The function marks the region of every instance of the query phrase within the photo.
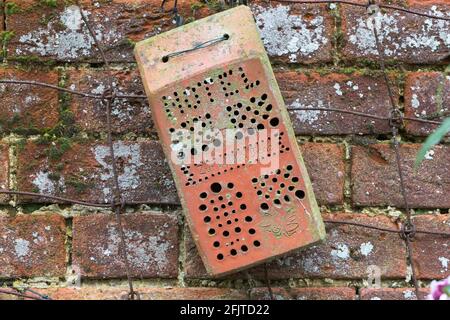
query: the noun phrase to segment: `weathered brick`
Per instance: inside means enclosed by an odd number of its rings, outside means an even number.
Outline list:
[[[355,289],[346,287],[308,287],[306,288],[294,288],[290,289],[291,295],[297,300],[355,300]]]
[[[423,279],[440,279],[450,276],[450,253],[449,249],[450,245],[450,236],[440,236],[425,234],[416,234],[415,239],[412,243],[414,265],[416,265],[417,277]],[[438,232],[450,233],[450,216],[447,214],[443,215],[421,215],[414,217],[414,221],[418,230]]]
[[[113,190],[113,177],[108,146],[100,142],[94,142],[76,143],[72,141],[61,140],[54,143],[41,144],[29,142],[18,151],[18,189],[68,197],[96,203],[102,203],[111,201]],[[128,141],[118,141],[113,144],[118,165],[119,183],[125,201],[136,201],[154,203],[179,203],[172,176],[159,143],[155,141],[132,142]],[[42,202],[49,202],[45,199],[33,199],[26,197],[20,197],[21,202],[37,201]]]
[[[302,154],[314,189],[314,193],[319,204],[326,204],[330,205],[343,204],[344,190],[345,169],[344,158],[344,147],[338,145],[326,143],[307,143],[301,146]]]
[[[151,112],[146,99],[116,99],[112,105],[111,111],[112,127],[114,132],[121,133],[127,133],[131,132],[140,133],[154,133],[153,128],[153,122],[151,118]],[[73,96],[71,100],[70,107],[74,115],[75,122],[84,130],[97,132],[106,131],[106,107],[103,101],[77,96]],[[67,87],[74,90],[102,95],[109,86],[109,73],[106,71],[101,71],[90,69],[82,69],[69,71],[69,78],[67,82]],[[144,95],[144,90],[140,76],[137,70],[123,70],[119,71],[113,71],[113,80],[112,84],[119,94]]]
[[[3,4],[4,6],[3,0],[1,0],[0,3],[0,10],[1,8],[0,15],[0,32],[3,32],[4,30],[4,24],[5,20],[4,13],[4,9]],[[0,53],[0,59],[1,61],[3,57],[3,53]]]
[[[219,288],[205,288],[199,287],[177,288],[173,287],[161,288],[139,287],[134,289],[140,294],[140,300],[243,300],[248,298],[244,292],[235,289]],[[33,288],[33,290],[49,296],[54,300],[126,300],[129,289],[119,287],[103,286],[95,287],[67,288],[49,288],[45,289],[37,288]],[[0,300],[5,299],[17,299],[12,296],[0,294]]]
[[[59,120],[58,94],[56,90],[29,85],[7,84],[0,84],[0,99],[2,103],[0,113],[0,132],[6,132],[13,131],[21,133],[28,131],[47,129],[53,127]],[[12,68],[0,68],[0,79],[31,80],[49,83],[54,85],[58,85],[58,73],[51,71],[42,71],[36,70],[24,71]]]
[[[9,189],[9,150],[8,145],[4,144],[5,143],[0,143],[0,188],[3,189]],[[0,194],[0,203],[4,203],[8,201],[9,197],[9,196],[2,194]]]
[[[311,5],[297,4],[284,4],[271,1],[270,4],[265,1],[252,1],[250,6],[255,16],[256,22],[260,30],[262,39],[269,55],[274,59],[282,62],[305,63],[330,62],[332,59],[332,36],[334,25],[333,20],[325,5],[315,4]]]
[[[358,73],[348,74],[340,74],[334,73],[323,75],[316,72],[307,73],[289,71],[277,73],[277,79],[288,109],[301,108],[335,108],[350,111],[354,111],[381,116],[389,116],[390,104],[387,88],[381,75],[363,75]],[[295,133],[301,135],[361,134],[381,134],[390,132],[388,121],[380,120],[336,112],[315,110],[291,110],[290,113]],[[397,90],[393,91],[397,96]]]
[[[184,268],[186,278],[201,279],[205,279],[210,278],[206,270],[199,254],[196,246],[192,238],[192,236],[188,228],[186,226],[185,231],[185,239],[183,245],[184,245],[185,255]]]
[[[404,245],[401,239],[397,234],[375,231],[370,229],[346,225],[333,224],[329,223],[327,227],[327,238],[324,243],[286,256],[275,260],[268,264],[268,272],[270,279],[307,278],[361,279],[366,279],[369,274],[367,268],[372,265],[380,266],[382,279],[401,278],[406,276],[406,255]],[[340,213],[323,215],[325,220],[357,222],[385,228],[397,229],[397,225],[384,216],[371,217],[361,214],[349,214]],[[194,245],[190,237],[186,237],[186,276],[193,278],[208,278]],[[234,277],[247,278],[249,273],[255,279],[264,279],[264,270],[260,265],[236,275]]]
[[[140,278],[175,278],[178,273],[178,259],[177,218],[166,214],[144,213],[140,214],[123,215],[122,220],[132,276]],[[121,244],[120,236],[115,215],[92,215],[88,216],[75,217],[73,221],[73,265],[79,268],[82,277],[95,278],[118,278],[126,276],[126,272],[124,263],[119,252]]]
[[[10,278],[44,276],[62,276],[66,273],[65,262],[66,257],[65,244],[65,224],[64,220],[60,215],[19,215],[15,217],[0,216],[0,278]]]
[[[268,288],[264,287],[260,287],[258,288],[253,288],[250,292],[250,299],[255,300],[272,300],[269,292]],[[270,288],[272,289],[273,299],[276,300],[292,300],[292,298],[286,289],[282,288]]]
[[[8,56],[14,59],[33,56],[43,59],[50,59],[62,61],[100,61],[100,56],[95,47],[95,43],[84,24],[78,6],[65,6],[63,1],[58,1],[56,6],[50,6],[34,0],[27,0],[17,1],[7,0],[6,3],[16,3],[18,10],[7,16],[8,30],[13,30],[15,35],[8,45]],[[99,1],[81,0],[81,4],[86,15],[96,34],[96,38],[101,42],[108,59],[112,61],[134,61],[132,50],[132,43],[176,27],[168,2],[166,12],[160,11],[161,0],[127,0]],[[195,0],[179,2],[179,12],[185,19],[202,17],[208,15],[211,11],[208,7]],[[196,10],[191,9],[191,5],[196,5]]]
[[[370,288],[362,288],[360,291],[360,299],[363,300],[416,300],[416,296],[414,288],[382,288],[378,289]],[[425,299],[430,290],[427,289],[419,289],[420,299]]]
[[[280,288],[272,288],[273,296],[275,300],[348,300],[355,300],[355,289],[350,288],[346,287],[308,287],[306,288],[292,288],[288,289]],[[253,288],[250,292],[250,298],[258,300],[270,300],[270,295],[268,289],[264,287],[259,288]]]
[[[380,41],[380,45],[386,60],[394,60],[403,62],[420,64],[445,62],[450,46],[448,42],[450,22],[428,18],[393,10],[388,10],[376,16],[377,31]],[[367,22],[367,12],[365,8],[350,6],[342,6],[342,25],[344,36],[344,44],[342,50],[344,59],[350,61],[356,59],[377,59],[378,55],[372,25]],[[411,8],[418,11],[441,16],[450,15],[448,2],[437,1],[433,3],[420,4],[416,2],[411,3]],[[358,0],[357,2],[368,3],[364,0]]]
[[[352,165],[351,174],[353,203],[359,206],[380,206],[387,205],[399,207],[404,207],[394,148],[387,144],[372,144],[374,145],[352,147]],[[404,178],[407,197],[410,208],[450,208],[450,172],[447,167],[450,160],[450,147],[442,145],[435,146],[427,155],[426,159],[415,172],[414,167],[415,159],[421,145],[417,144],[402,144],[400,150],[401,165]]]
[[[376,231],[359,227],[327,223],[327,238],[324,243],[274,261],[268,265],[268,272],[271,279],[300,277],[348,279],[364,279],[368,277],[368,266],[375,265],[380,267],[382,279],[404,277],[406,269],[404,245],[398,235],[390,233]],[[340,213],[336,214],[324,215],[324,219],[336,221],[344,221],[357,222],[387,228],[396,229],[396,225],[389,218],[382,216],[370,217],[360,214],[349,214]]]
[[[450,78],[439,72],[412,72],[406,77],[405,90],[405,116],[415,118],[429,119],[439,121],[450,115]],[[422,136],[430,134],[433,130],[437,128],[437,125],[413,121],[406,121],[406,129],[408,133]]]

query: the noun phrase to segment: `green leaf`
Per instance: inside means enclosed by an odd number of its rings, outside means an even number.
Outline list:
[[[446,118],[443,122],[433,133],[429,135],[423,144],[416,157],[415,166],[416,169],[421,163],[424,159],[427,152],[435,145],[439,143],[448,132],[450,132],[450,117]]]

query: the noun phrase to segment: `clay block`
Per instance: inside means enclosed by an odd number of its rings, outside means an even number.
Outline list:
[[[165,154],[169,162],[194,240],[207,270],[211,275],[222,275],[246,268],[316,242],[325,237],[324,228],[306,169],[301,156],[287,112],[251,12],[248,8],[241,6],[138,43],[135,52],[140,71]]]

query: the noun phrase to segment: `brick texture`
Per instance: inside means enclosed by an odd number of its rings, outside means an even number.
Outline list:
[[[297,300],[355,300],[355,289],[346,287],[337,287],[317,288],[313,288],[307,287],[309,288],[294,288],[290,290],[291,294]]]
[[[270,4],[265,1],[253,1],[250,5],[261,33],[261,37],[268,53],[275,61],[297,63],[303,63],[330,62],[332,59],[331,53],[332,49],[332,44],[333,20],[325,5],[300,5],[292,4],[290,5],[279,3],[273,0]]]
[[[17,9],[7,16],[8,30],[14,30],[15,36],[8,45],[8,56],[13,59],[36,57],[40,59],[66,61],[64,62],[100,61],[100,57],[93,40],[84,24],[78,7],[74,6],[65,7],[63,3],[58,1],[56,7],[46,5],[34,0],[23,0],[19,2],[7,0],[6,3],[16,3]],[[163,13],[160,8],[161,2],[157,0],[116,0],[105,2],[101,1],[95,2],[84,0],[80,2],[91,24],[95,25],[95,31],[98,39],[102,44],[107,57],[111,61],[135,61],[132,52],[133,47],[132,43],[168,30],[174,27],[173,16],[169,9]],[[199,18],[211,14],[211,10],[199,2],[190,0],[178,3],[180,14],[187,19]],[[197,8],[194,13],[191,6],[197,4]]]
[[[405,276],[406,268],[404,244],[397,234],[376,231],[353,226],[333,224],[327,224],[327,240],[323,243],[276,260],[268,264],[268,271],[270,279],[306,278],[360,279],[366,279],[368,275],[368,267],[372,265],[380,266],[382,279],[401,278]],[[361,214],[340,214],[324,215],[324,219],[336,221],[352,221],[386,228],[397,229],[397,225],[384,216],[369,217]],[[191,238],[186,237],[186,276],[192,278],[208,278]],[[262,267],[255,267],[235,277],[264,279],[264,272]]]
[[[319,204],[332,205],[343,203],[344,191],[345,168],[344,161],[344,147],[339,145],[324,143],[307,143],[301,146],[301,150],[313,187],[316,198]]]
[[[255,300],[271,300],[271,297],[267,287],[263,287],[259,288],[253,288],[250,292],[250,299]],[[292,298],[287,290],[283,288],[272,288],[273,299],[276,300],[292,300]]]
[[[414,288],[390,288],[372,289],[364,288],[360,290],[360,299],[363,300],[416,300],[416,296]],[[428,293],[428,289],[420,289],[419,294],[420,292],[420,299],[425,299]]]
[[[165,214],[147,213],[124,215],[122,219],[131,271],[134,277],[151,278],[157,277],[162,278],[176,278],[178,273],[178,255],[177,222],[176,218]],[[126,276],[125,268],[119,252],[121,244],[119,231],[115,217],[111,215],[76,216],[73,221],[73,265],[79,268],[82,277],[95,278],[120,278]]]
[[[446,116],[450,115],[450,78],[439,72],[412,72],[406,77],[405,92],[405,116],[415,118],[420,118],[429,119],[437,121],[441,121]],[[406,129],[409,134],[422,136],[430,134],[433,130],[437,128],[437,125],[411,121],[406,121]]]
[[[403,204],[394,150],[389,144],[376,144],[367,146],[352,146],[352,167],[351,172],[353,201],[356,206],[378,206],[389,205],[403,208]],[[450,208],[450,183],[450,174],[448,167],[450,157],[449,146],[438,145],[428,154],[427,158],[415,172],[414,167],[415,158],[420,148],[420,144],[402,144],[400,152],[408,201],[413,208]]]
[[[66,258],[65,243],[65,224],[64,220],[60,215],[19,215],[15,217],[0,216],[0,278],[14,278],[48,276],[62,276],[66,273],[65,262]]]
[[[409,14],[398,11],[389,10],[376,16],[378,34],[385,59],[410,63],[422,64],[431,63],[443,63],[448,56],[448,50],[449,22]],[[377,59],[377,52],[375,38],[373,31],[373,26],[367,23],[367,12],[365,8],[350,6],[342,6],[342,25],[344,38],[342,51],[344,59],[350,61],[356,59]],[[422,5],[418,2],[411,2],[410,8],[420,12],[424,12],[434,15],[445,15],[449,10],[450,6],[444,1],[436,1]],[[366,4],[366,0],[357,1]]]
[[[0,144],[0,188],[5,189],[9,189],[9,150],[8,145],[1,143]],[[1,194],[0,195],[0,203],[4,203],[8,201],[9,197],[9,196]]]
[[[449,250],[450,244],[450,237],[420,234],[417,234],[414,241],[412,243],[414,264],[415,264],[417,272],[417,277],[421,279],[440,279],[450,276],[450,254]],[[450,218],[448,214],[444,215],[426,215],[414,217],[414,221],[417,229],[421,230],[439,232],[450,233]]]
[[[288,111],[312,182],[313,189],[326,221],[327,239],[322,243],[296,251],[267,263],[267,270],[276,300],[413,300],[415,296],[411,281],[403,288],[390,288],[409,279],[404,240],[397,234],[337,223],[354,222],[398,230],[398,220],[381,213],[388,207],[403,207],[394,149],[388,143],[392,133],[388,121],[311,108],[332,108],[385,117],[389,116],[391,107],[366,9],[342,4],[298,4],[275,1],[255,0],[249,2],[288,109],[310,108]],[[179,200],[173,178],[157,137],[147,99],[116,99],[112,106],[112,126],[120,187],[126,201],[135,203],[126,207],[122,216],[128,255],[135,287],[143,300],[166,299],[247,299],[264,300],[270,298],[265,282],[265,268],[261,265],[216,279],[207,274],[187,226],[178,218]],[[114,188],[110,154],[106,141],[106,108],[104,102],[37,86],[0,84],[0,188],[46,193],[101,204],[111,201]],[[51,287],[34,289],[55,299],[127,299],[125,265],[120,253],[120,235],[115,214],[100,210],[62,204],[49,199],[0,195],[0,283],[4,286],[18,280]],[[109,73],[74,1],[0,0],[8,8],[0,13],[0,79],[34,80],[93,94],[102,94],[109,85]],[[445,68],[449,61],[450,22],[421,17],[393,10],[383,10],[376,20],[395,101],[409,117],[441,120],[450,115],[450,79]],[[112,66],[113,85],[119,94],[144,95],[144,88],[133,55],[134,43],[177,27],[172,12],[173,0],[165,3],[165,11],[160,10],[161,0],[79,0]],[[421,166],[415,170],[414,161],[422,141],[438,126],[406,120],[401,130],[401,156],[408,200],[415,212],[413,218],[418,230],[450,233],[450,146],[447,139],[428,153]],[[421,287],[429,286],[429,281],[450,276],[449,238],[443,236],[417,233],[412,242],[413,259]],[[185,24],[228,8],[226,1],[178,0],[178,10]],[[449,0],[379,0],[434,15],[450,15]],[[378,289],[364,287],[374,267],[381,268],[382,287]],[[81,277],[81,287],[71,287],[77,278]],[[21,298],[0,294],[0,300]],[[425,298],[429,288],[421,288],[421,298]],[[368,0],[353,0],[365,4]]]
[[[112,196],[113,186],[109,149],[106,144],[96,143],[79,143],[63,140],[55,143],[38,143],[29,142],[20,149],[18,156],[18,189],[63,196],[98,203],[109,202]],[[178,203],[178,198],[171,174],[159,143],[155,141],[138,142],[116,141],[114,145],[118,165],[119,177],[119,183],[125,200],[164,203]],[[35,199],[20,197],[21,201],[25,202],[36,201],[49,201],[44,199]]]
[[[201,288],[203,287],[174,288],[170,287],[166,288],[159,288],[139,287],[135,289],[140,295],[141,300],[168,300],[172,299],[181,300],[243,300],[248,298],[245,292],[233,289],[219,288]],[[33,289],[41,294],[47,294],[54,300],[126,300],[128,292],[127,288],[102,286],[98,287],[66,288],[51,288],[45,289],[37,288]],[[14,296],[4,295],[0,294],[0,300],[5,299],[14,299]]]
[[[59,119],[58,94],[56,90],[27,85],[5,84],[0,84],[0,99],[2,103],[0,111],[0,133],[13,131],[20,133],[48,129],[56,125]],[[54,85],[58,85],[58,73],[51,71],[40,71],[36,70],[24,71],[12,68],[4,68],[0,67],[0,79],[31,80],[49,83]]]
[[[350,111],[355,111],[378,116],[388,116],[391,108],[387,88],[380,74],[374,76],[358,74],[342,74],[334,73],[322,75],[316,72],[306,73],[289,71],[277,73],[277,79],[288,109],[303,108],[335,108]],[[295,132],[299,135],[329,135],[352,134],[382,134],[390,131],[388,122],[380,120],[362,117],[337,112],[314,110],[292,110],[290,113]],[[395,89],[394,94],[398,95]],[[395,87],[395,83],[391,81]]]
[[[112,106],[112,127],[115,133],[130,133],[130,132],[147,134],[154,133],[151,112],[146,99],[116,99]],[[73,96],[70,104],[70,108],[74,115],[75,123],[81,128],[86,131],[95,132],[106,132],[106,108],[104,102],[79,96]],[[69,72],[67,84],[68,88],[75,90],[102,95],[109,86],[108,80],[109,74],[107,71],[99,71],[91,69],[74,69]],[[144,95],[144,90],[138,70],[122,70],[113,72],[113,85],[119,94]]]
[[[289,289],[279,288],[272,288],[273,296],[275,300],[355,300],[355,289],[344,287],[308,287],[306,288],[293,288]],[[256,300],[270,300],[271,298],[268,290],[265,286],[260,288],[255,288],[250,291],[250,298]]]

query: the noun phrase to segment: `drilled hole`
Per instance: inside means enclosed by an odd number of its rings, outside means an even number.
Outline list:
[[[274,127],[278,126],[279,122],[279,119],[276,117],[273,118],[269,121],[270,125]]]
[[[303,199],[305,196],[305,192],[302,190],[298,190],[295,192],[295,196],[300,199]]]
[[[221,187],[220,183],[214,182],[216,183],[212,183],[210,187],[211,187],[211,191],[215,193],[219,193],[222,189],[222,185]]]

